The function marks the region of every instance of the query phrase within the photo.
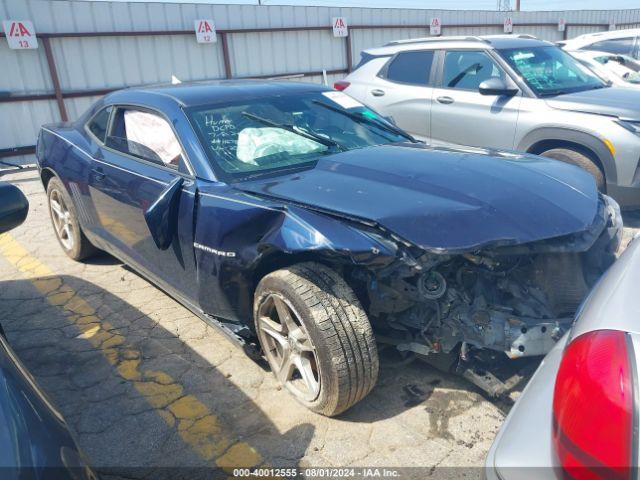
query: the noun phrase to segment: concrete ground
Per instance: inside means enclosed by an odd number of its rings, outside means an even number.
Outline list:
[[[25,224],[0,238],[0,320],[15,351],[61,411],[97,471],[107,477],[145,478],[175,478],[184,470],[170,470],[166,467],[298,466],[303,467],[418,467],[401,472],[414,477],[480,477],[484,457],[509,407],[490,402],[466,382],[417,362],[402,366],[393,352],[382,352],[380,379],[376,388],[365,400],[338,418],[330,419],[309,412],[278,387],[274,378],[226,338],[161,291],[110,256],[101,255],[85,263],[74,263],[62,253],[50,224],[44,192],[36,171],[1,176],[2,180],[19,184],[30,200],[30,213]],[[634,230],[626,231],[627,240]]]

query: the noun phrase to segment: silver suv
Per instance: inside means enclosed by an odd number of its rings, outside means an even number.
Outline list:
[[[640,207],[640,90],[613,87],[560,48],[530,36],[509,35],[480,37],[445,37],[394,41],[380,48],[366,50],[354,72],[334,86],[386,116],[415,136],[435,145],[452,144],[522,151],[542,155],[575,164],[592,173],[600,189],[607,192],[626,208]]]

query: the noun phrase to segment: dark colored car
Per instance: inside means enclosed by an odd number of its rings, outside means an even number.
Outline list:
[[[97,248],[106,250],[138,270],[207,321],[218,326],[247,346],[258,344],[278,379],[298,400],[316,412],[335,416],[360,400],[374,387],[378,372],[377,340],[459,373],[496,395],[507,387],[490,373],[495,357],[545,355],[568,328],[573,314],[589,289],[614,258],[622,224],[617,203],[598,191],[591,175],[574,166],[544,158],[476,149],[429,148],[346,95],[318,85],[243,81],[127,89],[107,95],[76,122],[43,126],[36,153],[59,243],[71,258],[81,260]]]
[[[38,480],[88,480],[96,478],[76,444],[62,416],[40,389],[8,344],[3,332],[0,327],[0,473],[3,480],[33,479]],[[28,211],[28,201],[18,188],[5,182],[0,182],[0,235],[23,223]]]

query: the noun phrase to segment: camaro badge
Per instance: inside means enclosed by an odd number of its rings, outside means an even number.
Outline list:
[[[237,253],[233,252],[229,252],[217,250],[213,248],[194,242],[194,247],[212,254],[225,257],[235,257]]]

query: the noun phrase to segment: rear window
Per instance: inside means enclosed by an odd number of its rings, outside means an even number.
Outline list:
[[[103,109],[91,118],[87,125],[88,128],[91,132],[99,141],[104,143],[105,139],[106,132],[108,124],[109,118],[112,108],[111,106]]]
[[[629,37],[627,38],[623,38],[608,40],[604,40],[582,48],[584,49],[596,51],[601,51],[609,53],[627,55],[631,55],[635,41],[635,37]]]
[[[389,55],[375,55],[364,52],[361,52],[361,57],[359,62],[353,70],[357,70],[371,61],[380,58],[389,58]]]
[[[428,85],[434,55],[434,51],[415,51],[411,52],[403,52],[396,55],[387,65],[383,73],[383,77],[391,81],[401,83],[416,85]]]

